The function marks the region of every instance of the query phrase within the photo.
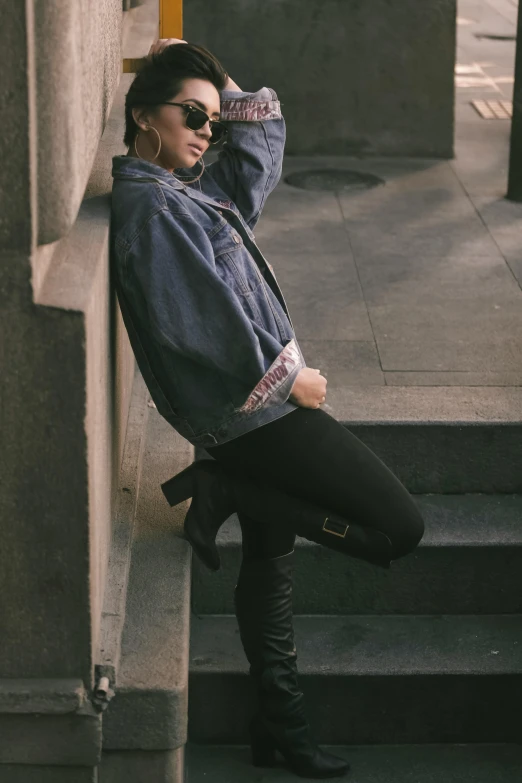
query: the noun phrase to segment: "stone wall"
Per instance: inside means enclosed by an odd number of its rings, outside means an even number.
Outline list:
[[[94,0],[88,3],[38,0],[10,3],[0,25],[0,48],[5,59],[0,94],[4,129],[0,137],[0,356],[2,369],[0,391],[0,521],[3,533],[0,551],[0,727],[0,781],[52,779],[54,765],[71,765],[58,776],[62,781],[90,779],[101,754],[101,716],[92,708],[89,697],[99,653],[100,614],[106,579],[115,489],[120,465],[135,363],[109,281],[110,157],[122,153],[124,81],[121,77],[122,0]],[[64,705],[57,696],[69,688],[72,695]],[[15,694],[9,703],[2,702],[2,692]]]
[[[39,130],[37,144],[38,244],[47,244],[65,235],[74,222],[87,184],[121,70],[121,38],[122,0],[98,0],[94,3],[85,4],[61,0],[38,0],[35,4],[35,50],[37,126]]]
[[[456,13],[455,0],[403,0],[397,3],[384,0],[229,0],[225,3],[210,3],[205,0],[189,0],[184,8],[184,37],[188,40],[205,44],[220,58],[234,80],[245,90],[256,90],[265,85],[274,88],[282,102],[288,131],[286,152],[290,154],[368,154],[451,157],[453,153],[453,111]]]
[[[89,594],[90,570],[97,567],[101,545],[91,553],[89,519],[110,521],[112,410],[112,373],[109,358],[108,245],[108,203],[93,212],[87,205],[81,220],[76,219],[117,84],[120,68],[121,0],[100,0],[95,8],[66,3],[48,3],[37,1],[32,19],[29,4],[14,4],[2,23],[3,51],[14,72],[3,79],[3,98],[8,120],[7,133],[2,135],[0,154],[7,164],[0,173],[0,187],[6,207],[2,212],[2,314],[4,318],[3,392],[2,509],[12,522],[2,553],[10,567],[1,570],[8,614],[3,625],[7,630],[0,655],[0,676],[78,676],[88,683],[92,680],[92,598]]]

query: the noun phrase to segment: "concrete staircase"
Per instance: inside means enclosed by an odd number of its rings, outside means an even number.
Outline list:
[[[386,387],[351,390],[333,401],[337,417],[374,450],[414,493],[426,520],[427,533],[418,551],[384,571],[301,539],[297,539],[294,602],[296,641],[301,684],[307,699],[309,719],[319,743],[336,747],[352,764],[351,780],[372,783],[455,781],[514,783],[521,779],[522,751],[519,706],[522,690],[522,486],[519,453],[522,431],[516,406],[505,406],[500,414],[485,419],[479,411],[485,390],[468,388],[460,401],[445,389],[419,390],[432,397],[431,417],[424,419],[409,390]],[[290,781],[295,777],[283,767],[259,771],[250,766],[246,728],[254,700],[233,611],[233,589],[240,562],[240,533],[237,519],[231,518],[219,535],[222,571],[210,575],[194,559],[192,589],[193,612],[190,650],[189,781],[238,783],[244,780]]]
[[[310,721],[318,740],[351,760],[352,780],[379,783],[473,780],[477,783],[516,783],[522,764],[518,707],[522,693],[522,523],[522,481],[518,472],[521,429],[517,395],[494,417],[485,418],[484,389],[468,389],[465,404],[444,391],[430,401],[431,421],[421,418],[427,402],[414,401],[411,390],[369,387],[331,395],[332,412],[379,454],[415,494],[426,521],[427,533],[417,552],[384,571],[301,539],[297,539],[294,599],[296,639],[301,684],[306,695]],[[113,543],[110,583],[105,604],[102,667],[114,680],[115,695],[103,717],[103,756],[98,783],[179,783],[183,780],[234,783],[246,780],[290,781],[295,778],[283,765],[273,770],[255,770],[250,763],[245,729],[254,699],[233,611],[233,591],[241,559],[240,527],[233,516],[218,535],[223,569],[213,575],[192,558],[190,547],[175,534],[181,531],[185,508],[169,509],[160,491],[160,483],[192,460],[192,450],[153,409],[138,375],[130,414],[122,477],[120,513]],[[466,465],[469,470],[471,492],[466,492]]]

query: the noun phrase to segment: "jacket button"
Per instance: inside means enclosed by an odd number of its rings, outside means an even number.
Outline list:
[[[219,215],[223,215],[223,212],[221,210],[217,210],[217,211]]]
[[[233,239],[236,243],[240,243],[241,241],[240,237],[236,234],[233,235]]]

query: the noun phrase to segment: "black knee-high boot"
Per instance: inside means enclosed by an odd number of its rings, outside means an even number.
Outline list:
[[[280,491],[272,486],[235,473],[210,460],[203,460],[195,463],[160,486],[169,504],[173,506],[192,496],[192,502],[185,519],[184,534],[204,564],[212,570],[219,570],[220,562],[215,540],[220,527],[233,512],[241,512],[263,524],[263,519],[268,519],[290,528],[299,535],[317,543],[385,568],[389,568],[392,557],[392,545],[388,537],[382,532],[347,521],[338,515]]]
[[[275,766],[275,749],[280,752],[297,775],[310,778],[328,778],[344,775],[350,767],[345,760],[321,750],[312,738],[305,713],[304,698],[298,684],[297,657],[294,641],[292,614],[292,588],[294,551],[285,555],[270,559],[243,561],[234,595],[236,615],[243,647],[250,666],[250,673],[255,682],[258,699],[258,711],[249,725],[253,765],[258,766]]]

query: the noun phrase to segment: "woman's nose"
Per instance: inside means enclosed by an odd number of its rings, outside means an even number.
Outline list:
[[[207,121],[207,122],[203,127],[198,130],[198,134],[202,136],[204,138],[208,140],[211,138],[212,132],[209,121]]]

